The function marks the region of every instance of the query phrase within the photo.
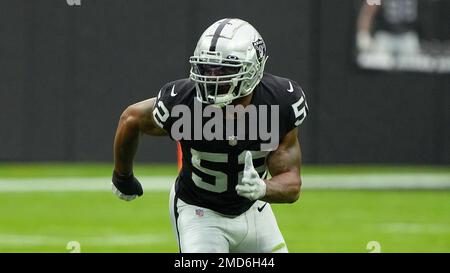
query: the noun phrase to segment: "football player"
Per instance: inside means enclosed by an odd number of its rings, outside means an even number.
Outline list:
[[[270,203],[292,203],[298,200],[301,187],[300,167],[301,163],[301,153],[297,129],[306,117],[308,109],[304,93],[295,81],[263,72],[267,59],[266,46],[261,36],[253,26],[240,19],[227,18],[215,22],[201,35],[191,60],[190,78],[173,81],[163,86],[158,96],[129,106],[121,116],[115,138],[114,147],[115,168],[113,174],[113,191],[119,198],[129,201],[143,194],[143,189],[133,173],[133,161],[141,134],[171,136],[172,128],[179,118],[172,110],[181,105],[193,112],[196,105],[211,106],[224,111],[229,106],[243,106],[270,107],[275,106],[277,120],[258,117],[259,126],[267,128],[277,128],[278,139],[277,146],[270,150],[260,148],[268,141],[259,135],[256,139],[247,138],[250,133],[247,125],[244,138],[233,135],[224,135],[223,139],[206,140],[193,138],[179,139],[182,148],[183,164],[170,195],[170,212],[173,227],[181,252],[287,252],[288,248],[278,227]],[[245,116],[225,114],[221,121],[245,119],[245,123],[254,122]],[[203,125],[208,121],[208,116],[200,118],[192,118],[192,123],[199,122]],[[226,124],[222,122],[216,129],[225,132]]]

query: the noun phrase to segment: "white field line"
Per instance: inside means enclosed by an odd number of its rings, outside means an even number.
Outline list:
[[[399,189],[407,190],[410,189],[450,189],[450,174],[408,174],[372,174],[338,175],[302,175],[303,188],[308,189]],[[62,192],[79,191],[105,191],[111,189],[110,181],[110,177],[100,178],[87,178],[67,177],[65,178],[26,178],[22,179],[14,178],[0,178],[0,192],[20,192],[43,191],[58,191]],[[138,177],[146,191],[169,191],[176,177],[168,176]]]
[[[164,235],[151,235],[147,234],[135,235],[124,235],[116,234],[109,236],[90,237],[64,236],[36,235],[20,234],[0,234],[0,248],[7,246],[39,246],[43,245],[47,246],[50,245],[55,246],[60,245],[63,251],[69,241],[78,241],[81,245],[95,246],[139,245],[146,245],[150,246],[157,243],[169,243],[171,239]]]
[[[450,189],[450,174],[416,174],[399,173],[395,174],[366,174],[344,175],[312,175],[302,177],[304,188],[321,189],[375,189],[373,190],[382,189]]]
[[[427,223],[387,223],[379,225],[379,231],[386,233],[396,233],[404,235],[405,234],[450,234],[450,226],[445,224]]]
[[[49,178],[27,179],[0,179],[0,192],[16,192],[39,191],[59,191],[63,192],[76,191],[100,191],[111,190],[111,177],[99,178],[79,178],[73,177],[69,178],[65,177],[66,178]],[[173,183],[175,179],[174,177],[164,176],[159,177],[155,176],[156,177],[140,177],[139,179],[145,190],[162,191],[168,191]]]

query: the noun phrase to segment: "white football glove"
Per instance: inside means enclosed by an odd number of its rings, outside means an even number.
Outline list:
[[[136,198],[137,196],[137,194],[129,195],[124,194],[119,191],[113,183],[111,183],[112,187],[112,192],[116,195],[121,199],[126,201],[130,201]]]
[[[265,196],[266,192],[266,183],[260,178],[258,173],[253,166],[252,157],[251,152],[247,151],[245,157],[245,162],[243,176],[242,180],[237,182],[238,184],[235,189],[240,196],[247,198],[253,201],[261,198]]]

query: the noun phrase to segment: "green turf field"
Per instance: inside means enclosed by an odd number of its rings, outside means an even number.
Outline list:
[[[279,224],[291,252],[370,252],[365,248],[369,241],[376,241],[380,243],[382,252],[450,252],[450,191],[442,190],[410,191],[362,190],[308,190],[304,189],[300,202],[293,204],[273,205]],[[70,252],[66,248],[68,241],[78,241],[81,246],[81,252],[177,252],[177,247],[170,224],[168,209],[168,191],[146,191],[143,197],[131,202],[121,201],[109,191],[31,192],[0,192],[0,252]],[[110,165],[0,165],[0,179],[22,177],[26,178],[39,177],[101,177],[109,175]],[[449,168],[399,168],[361,167],[354,169],[347,167],[305,168],[305,172],[333,174],[339,173],[368,172],[430,172],[449,173]],[[147,175],[172,175],[176,173],[174,166],[137,166],[136,170]]]

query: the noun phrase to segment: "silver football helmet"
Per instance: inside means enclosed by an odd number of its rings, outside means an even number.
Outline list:
[[[246,96],[251,93],[262,78],[265,64],[267,59],[265,44],[261,36],[254,27],[247,22],[240,19],[225,18],[213,23],[201,36],[198,42],[193,55],[190,59],[191,68],[190,73],[190,79],[195,82],[198,100],[204,103],[211,104],[222,107],[230,103],[237,98]]]

